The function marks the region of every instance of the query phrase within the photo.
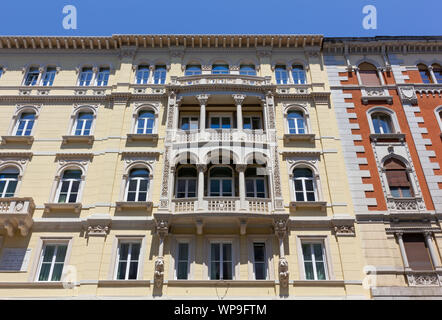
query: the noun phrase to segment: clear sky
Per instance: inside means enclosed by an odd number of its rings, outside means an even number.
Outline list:
[[[0,35],[54,35],[77,36],[81,35],[108,36],[115,34],[322,34],[326,36],[424,35],[442,35],[442,0],[265,0],[104,0],[1,0]],[[374,5],[377,10],[377,30],[365,30],[362,25],[364,15],[361,9],[366,5]],[[64,30],[62,22],[66,15],[62,12],[64,5],[74,5],[77,10],[77,30]]]

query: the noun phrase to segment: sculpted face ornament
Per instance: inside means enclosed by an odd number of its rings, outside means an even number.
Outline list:
[[[155,260],[155,264],[154,279],[155,287],[159,288],[161,287],[163,283],[164,273],[164,259],[163,257],[159,257]]]
[[[279,279],[281,287],[287,287],[288,285],[289,279],[288,262],[286,258],[284,257],[283,257],[279,259],[278,269],[279,273]]]

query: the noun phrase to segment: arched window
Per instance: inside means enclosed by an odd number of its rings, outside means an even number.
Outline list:
[[[381,85],[381,84],[377,70],[375,66],[369,63],[364,62],[359,65],[359,73],[361,81],[363,85],[372,86],[377,86]]]
[[[153,132],[155,120],[155,113],[152,111],[147,110],[143,110],[138,113],[137,124],[137,134],[152,134]]]
[[[265,168],[261,167],[252,167],[246,169],[245,173],[246,195],[247,197],[256,198],[267,198],[267,196],[266,175],[260,170],[265,171]]]
[[[110,73],[110,68],[108,67],[100,67],[97,77],[97,86],[107,86],[108,84],[109,77]]]
[[[295,168],[293,171],[294,188],[296,201],[316,201],[316,193],[315,189],[316,189],[313,172],[307,168]]]
[[[166,79],[166,77],[167,69],[165,65],[157,65],[156,67],[155,65],[154,78],[154,84],[164,84]]]
[[[229,74],[229,66],[225,64],[214,64],[212,67],[212,74]]]
[[[42,84],[44,86],[52,86],[55,78],[56,72],[56,67],[47,67],[45,73],[43,77]]]
[[[79,136],[86,136],[91,134],[91,129],[94,116],[92,112],[79,112],[77,115],[75,122],[74,129],[74,135]]]
[[[306,82],[306,74],[304,69],[302,65],[293,65],[292,68],[292,75],[294,83],[295,84],[305,84]]]
[[[306,133],[305,123],[305,119],[304,114],[300,111],[290,111],[287,113],[287,117],[289,134],[302,134]]]
[[[409,197],[413,197],[413,192],[412,188],[406,168],[405,164],[399,160],[392,158],[385,161],[384,165],[384,169],[386,173],[387,180],[391,195],[398,198]]]
[[[210,169],[209,188],[209,192],[210,196],[215,197],[232,197],[234,193],[233,188],[233,176],[232,169],[228,167],[214,167]]]
[[[7,197],[13,197],[15,193],[18,182],[19,171],[17,168],[13,167],[9,167],[0,171],[0,198]]]
[[[176,198],[191,198],[196,197],[197,185],[197,170],[193,167],[183,167],[178,170],[177,176],[176,189]]]
[[[201,67],[200,65],[187,65],[185,72],[185,76],[199,75],[202,74]]]
[[[383,134],[392,133],[393,131],[393,127],[390,115],[380,112],[376,112],[371,115],[374,130],[376,134]]]
[[[240,75],[245,75],[256,76],[256,70],[254,65],[240,65]]]
[[[431,75],[426,65],[422,64],[418,64],[418,69],[423,83],[431,83],[433,82],[431,76]]]
[[[20,116],[20,117],[16,125],[15,135],[18,136],[29,136],[31,135],[33,126],[34,126],[36,114],[32,112],[23,112]]]
[[[275,75],[277,84],[287,84],[288,82],[288,74],[285,66],[283,65],[276,65],[275,70]]]
[[[442,84],[442,69],[440,65],[438,64],[433,64],[432,66],[434,75],[437,83]]]
[[[59,184],[57,195],[57,203],[77,203],[81,182],[82,170],[64,170],[62,178]]]
[[[149,74],[150,70],[148,65],[139,65],[137,69],[136,78],[136,84],[147,84],[149,79]]]
[[[126,201],[147,201],[147,194],[149,186],[149,176],[150,174],[148,169],[144,168],[133,168],[130,172],[126,190]]]
[[[94,74],[93,69],[92,67],[83,67],[81,70],[79,77],[79,86],[90,86],[92,83]]]
[[[30,67],[26,75],[24,83],[25,86],[32,86],[37,85],[38,80],[40,72],[38,67]]]

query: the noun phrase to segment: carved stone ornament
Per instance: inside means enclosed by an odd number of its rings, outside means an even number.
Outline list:
[[[86,231],[88,237],[91,236],[104,236],[108,234],[109,230],[109,226],[105,225],[97,225],[93,226],[88,226]]]
[[[335,233],[338,236],[354,236],[355,234],[355,230],[354,226],[344,225],[339,225],[341,226],[336,226],[334,227]]]
[[[288,262],[286,258],[285,257],[281,257],[279,260],[278,267],[279,276],[280,286],[283,287],[287,287],[288,285],[289,279]]]
[[[156,261],[155,259],[154,279],[154,283],[156,288],[160,288],[163,284],[164,274],[164,258],[162,257],[157,257]]]
[[[418,274],[408,274],[407,277],[408,282],[409,286],[440,286],[440,283],[438,277],[436,273],[420,273]]]
[[[415,92],[415,88],[412,86],[402,86],[398,88],[400,97],[403,103],[412,104],[417,104],[417,97]]]
[[[168,222],[164,220],[161,220],[157,222],[157,228],[156,226],[157,231],[157,235],[158,234],[160,238],[164,238],[168,233]]]
[[[278,238],[282,238],[286,235],[287,229],[287,220],[285,220],[281,219],[274,222],[274,226],[275,234]]]

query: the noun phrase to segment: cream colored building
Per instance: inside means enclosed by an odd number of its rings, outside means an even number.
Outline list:
[[[363,288],[364,266],[335,114],[330,101],[330,91],[321,50],[323,37],[319,35],[117,35],[110,37],[0,37],[0,226],[0,298],[82,298],[97,297],[128,298],[251,298],[256,299],[295,298],[369,299],[369,291]]]

